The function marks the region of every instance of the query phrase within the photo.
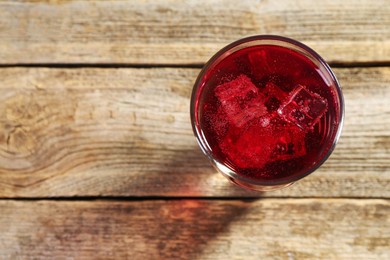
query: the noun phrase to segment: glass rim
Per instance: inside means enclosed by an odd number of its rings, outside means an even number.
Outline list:
[[[274,35],[255,35],[240,39],[229,44],[222,48],[207,61],[200,72],[193,87],[190,104],[190,112],[192,128],[197,141],[202,151],[217,169],[221,173],[240,186],[243,186],[244,181],[244,187],[255,190],[259,186],[267,187],[287,185],[297,181],[309,175],[318,169],[330,156],[334,150],[339,139],[343,128],[345,112],[344,103],[344,99],[340,85],[335,75],[330,67],[320,55],[308,46],[296,40],[282,36]],[[306,56],[313,61],[318,61],[320,65],[324,68],[331,79],[336,91],[337,98],[339,102],[339,122],[336,133],[332,139],[328,141],[333,143],[328,149],[323,157],[315,164],[307,170],[295,176],[282,178],[278,180],[257,180],[239,175],[212,156],[211,149],[207,148],[207,141],[203,139],[202,135],[199,130],[200,126],[197,125],[196,114],[196,101],[198,97],[198,91],[201,83],[204,77],[211,67],[218,64],[218,59],[228,52],[234,50],[230,53],[226,55],[226,57],[239,50],[249,47],[259,45],[268,45],[280,46],[288,48],[285,44],[297,47],[303,51],[302,55]],[[224,166],[230,170],[227,172],[221,171],[217,164]],[[242,45],[248,45],[241,48],[236,48]],[[239,183],[235,182],[235,179],[239,180]],[[290,48],[294,51],[298,50]],[[267,44],[263,42],[268,42]]]

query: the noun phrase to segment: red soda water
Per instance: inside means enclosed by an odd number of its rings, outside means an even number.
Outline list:
[[[319,63],[293,48],[271,44],[261,44],[241,48],[221,58],[201,74],[197,83],[197,91],[194,90],[194,120],[195,132],[202,134],[198,139],[203,150],[217,167],[234,182],[248,188],[257,189],[256,184],[263,186],[287,184],[307,175],[320,165],[329,155],[339,134],[340,124],[342,120],[342,101],[336,79],[332,80],[333,74]]]

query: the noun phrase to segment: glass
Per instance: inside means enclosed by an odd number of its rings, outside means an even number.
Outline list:
[[[232,182],[244,188],[261,191],[271,190],[289,185],[311,173],[324,163],[333,151],[341,133],[344,115],[344,105],[342,93],[336,77],[326,62],[314,51],[300,42],[280,36],[265,35],[245,38],[232,43],[215,54],[206,64],[200,73],[194,86],[191,99],[191,120],[194,133],[201,149],[219,171]]]

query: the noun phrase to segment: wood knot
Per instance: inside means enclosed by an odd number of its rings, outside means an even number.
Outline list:
[[[24,127],[21,125],[16,125],[11,128],[7,134],[6,140],[7,146],[7,151],[11,153],[29,154],[33,152],[34,148],[35,146],[36,148],[36,141],[34,137],[29,133],[29,131],[28,127]]]
[[[57,93],[60,91],[52,92],[46,91],[42,92],[22,90],[24,91],[16,91],[5,100],[0,106],[0,148],[5,151],[11,154],[26,157],[37,153],[38,149],[44,149],[43,140],[49,140],[49,138],[56,138],[65,134],[68,125],[74,120],[73,118],[76,107],[73,100],[67,92]]]

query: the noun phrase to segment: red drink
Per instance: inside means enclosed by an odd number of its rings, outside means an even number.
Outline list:
[[[309,174],[321,165],[328,157],[332,151],[340,134],[343,117],[343,102],[340,88],[334,75],[327,64],[311,49],[293,40],[275,36],[258,36],[241,40],[226,47],[216,54],[206,65],[200,74],[195,85],[192,97],[191,110],[192,121],[195,134],[203,151],[223,174],[238,185],[255,190],[265,190],[287,185]]]

